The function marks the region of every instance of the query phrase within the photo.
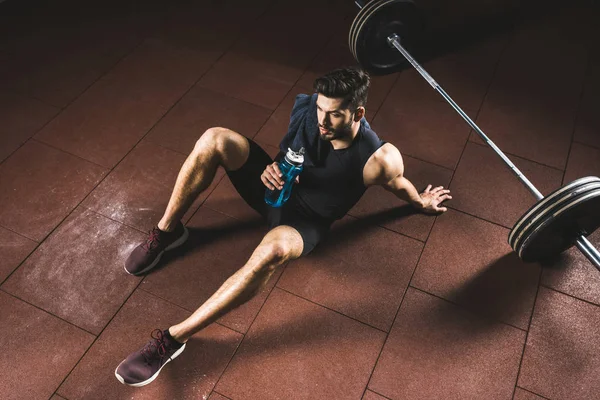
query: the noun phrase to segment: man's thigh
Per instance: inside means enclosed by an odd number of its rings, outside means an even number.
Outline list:
[[[232,171],[226,171],[227,175],[239,194],[244,199],[246,203],[264,217],[266,218],[268,211],[268,207],[264,200],[264,197],[266,188],[262,182],[261,176],[267,165],[273,163],[272,159],[260,146],[250,139],[247,139],[249,143],[250,147],[248,158],[244,165],[239,169]]]

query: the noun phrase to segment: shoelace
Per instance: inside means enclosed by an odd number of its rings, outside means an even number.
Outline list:
[[[155,249],[159,244],[160,230],[156,227],[149,231],[149,236],[145,243],[144,242],[143,248],[144,248],[149,251]]]
[[[155,358],[157,353],[161,359],[166,355],[167,351],[164,334],[161,330],[157,329],[151,333],[152,340],[140,351],[149,365],[154,357]]]

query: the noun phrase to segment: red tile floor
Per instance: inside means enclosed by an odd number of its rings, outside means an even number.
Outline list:
[[[314,77],[334,67],[353,64],[345,39],[356,10],[351,0],[254,0],[157,2],[109,1],[100,2],[7,0],[0,7],[0,399],[363,399],[600,399],[600,274],[577,250],[569,250],[554,267],[520,262],[505,241],[511,225],[535,200],[445,102],[412,69],[373,79],[367,117],[381,137],[396,144],[404,155],[407,176],[419,187],[431,183],[449,186],[454,197],[446,214],[435,217],[412,213],[408,206],[381,189],[371,189],[346,217],[334,225],[332,236],[310,255],[281,267],[260,295],[193,337],[185,352],[151,384],[138,390],[118,383],[112,371],[123,358],[146,342],[151,331],[179,321],[205,301],[247,258],[265,231],[252,210],[242,202],[222,171],[184,217],[192,237],[179,253],[165,256],[163,266],[143,277],[128,276],[122,268],[125,257],[162,215],[180,166],[200,135],[210,126],[226,126],[258,141],[271,153],[275,152],[297,93],[310,91]],[[512,20],[510,27],[486,34],[422,63],[544,194],[580,176],[600,175],[600,37],[597,3],[583,1]],[[600,231],[590,238],[599,247]]]

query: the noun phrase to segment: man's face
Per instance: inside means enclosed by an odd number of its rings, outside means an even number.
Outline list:
[[[351,135],[354,113],[343,103],[343,99],[339,98],[329,98],[318,93],[317,104],[317,114],[320,133],[320,139],[329,141]]]

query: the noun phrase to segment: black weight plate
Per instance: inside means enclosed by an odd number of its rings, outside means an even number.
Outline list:
[[[358,62],[368,71],[375,75],[381,75],[396,72],[405,66],[408,62],[398,50],[388,44],[387,38],[394,33],[399,36],[403,47],[410,49],[411,44],[415,42],[420,34],[423,23],[422,16],[412,0],[383,0],[370,9],[369,14],[362,18],[359,25],[355,26],[353,52]]]
[[[558,205],[572,197],[581,194],[581,188],[590,184],[600,185],[600,178],[596,177],[584,177],[576,180],[554,191],[529,208],[519,219],[512,229],[509,235],[508,242],[511,247],[515,250],[516,243],[526,230],[539,219],[543,218],[544,214]],[[591,186],[593,188],[598,186]]]
[[[545,206],[541,208],[522,224],[521,228],[518,233],[514,236],[511,246],[517,253],[521,245],[522,241],[546,219],[548,215],[551,215],[562,209],[576,199],[574,198],[580,198],[593,191],[600,190],[600,180],[575,187],[570,190],[563,192],[561,196],[554,198],[552,202],[547,202]]]
[[[587,236],[600,227],[600,189],[596,189],[585,194],[574,198],[557,211],[548,215],[536,225],[534,229],[530,229],[528,234],[520,243],[516,250],[520,258],[527,262],[541,261],[555,256],[573,246],[580,236]]]
[[[371,10],[376,6],[383,2],[387,1],[389,0],[372,0],[365,5],[359,12],[354,19],[350,29],[348,43],[350,49],[356,60],[356,55],[354,51],[354,47],[356,32],[358,27],[362,25],[362,21],[369,15]]]

